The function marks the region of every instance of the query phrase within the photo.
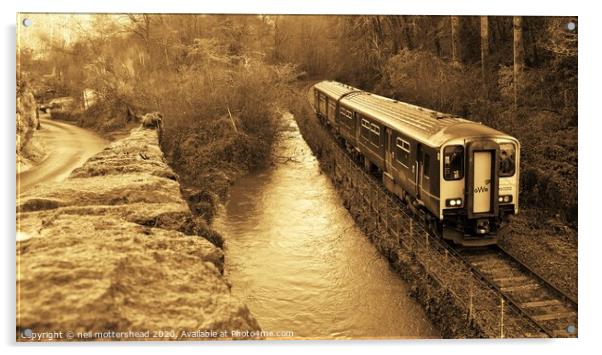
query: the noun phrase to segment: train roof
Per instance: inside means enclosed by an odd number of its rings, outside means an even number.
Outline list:
[[[362,92],[362,90],[353,87],[339,82],[333,81],[321,81],[314,85],[314,87],[331,97],[338,100],[342,96],[348,94],[352,92]]]
[[[313,86],[334,99],[339,101],[347,107],[377,120],[383,124],[412,137],[430,146],[439,147],[451,139],[463,137],[480,137],[484,136],[509,137],[508,135],[485,125],[478,123],[453,115],[439,112],[366,92],[348,85],[333,81],[322,81]]]

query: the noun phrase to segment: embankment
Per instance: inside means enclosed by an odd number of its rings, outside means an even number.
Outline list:
[[[20,81],[17,83],[16,122],[16,153],[17,167],[18,171],[22,171],[26,170],[33,164],[42,160],[45,155],[43,149],[37,141],[33,139],[35,131],[40,128],[40,122],[37,110],[37,104],[33,94],[26,81]]]
[[[258,330],[259,326],[245,305],[230,295],[230,285],[223,275],[224,252],[211,242],[211,231],[196,221],[181,193],[177,176],[167,164],[159,145],[158,132],[153,129],[136,128],[127,138],[116,141],[76,170],[63,182],[38,186],[21,195],[17,202],[17,340],[23,340],[21,333],[28,328],[35,332],[74,332],[76,341],[78,333],[115,332],[150,332],[138,338],[129,333],[128,339],[159,340],[163,338],[145,338],[149,334],[173,340],[200,336],[198,331],[216,330],[219,338],[231,338],[231,334],[218,332],[236,330]],[[182,332],[198,332],[186,337]]]

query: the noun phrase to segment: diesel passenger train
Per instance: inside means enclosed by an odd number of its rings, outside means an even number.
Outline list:
[[[462,245],[484,245],[496,243],[498,230],[507,222],[509,216],[518,213],[519,174],[520,144],[516,138],[479,123],[373,94],[335,81],[322,81],[312,86],[310,94],[313,100],[313,106],[321,122],[329,127],[350,152],[363,162],[367,170],[380,173],[385,187],[405,201],[413,211],[424,210],[428,227],[433,233]]]

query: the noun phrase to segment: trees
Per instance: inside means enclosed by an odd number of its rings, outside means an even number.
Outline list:
[[[523,35],[522,22],[522,16],[514,16],[513,21],[513,81],[514,103],[515,108],[518,107],[519,93],[520,92],[519,88],[522,83],[522,79],[524,60]]]
[[[563,26],[577,18],[488,16],[474,17],[452,16],[343,16],[339,17],[294,17],[296,25],[291,28],[279,27],[279,35],[286,39],[286,48],[295,48],[285,60],[299,64],[312,75],[321,78],[336,79],[379,94],[479,121],[517,136],[523,143],[522,169],[525,173],[521,185],[530,187],[521,195],[527,205],[540,205],[552,195],[559,195],[558,199],[545,204],[545,208],[552,213],[559,213],[571,223],[576,223],[576,173],[577,160],[575,151],[577,116],[577,33],[568,31]],[[311,39],[293,34],[302,26],[307,28],[315,26],[320,21],[322,29],[313,33]],[[320,58],[307,55],[316,50],[322,51]]]
[[[461,62],[460,55],[460,16],[450,16],[451,32],[451,42],[452,62],[456,65]]]
[[[481,57],[482,79],[485,84],[487,80],[487,73],[489,69],[488,60],[489,62],[489,25],[488,16],[480,16],[480,41]]]
[[[41,62],[25,60],[21,64],[47,75],[54,67],[61,86],[76,94],[85,88],[91,88],[108,98],[134,107],[163,111],[173,153],[181,148],[191,126],[198,139],[215,139],[198,132],[218,129],[226,118],[226,127],[236,126],[239,133],[267,137],[269,133],[255,131],[270,110],[254,99],[276,101],[277,87],[294,75],[296,68],[314,79],[335,79],[384,95],[480,121],[533,142],[526,128],[545,121],[539,136],[546,137],[555,131],[575,129],[577,122],[577,31],[567,31],[562,25],[577,18],[544,17],[380,16],[273,16],[203,15],[97,15],[87,30],[72,43],[52,41],[48,56]],[[541,157],[543,148],[526,146],[524,164],[531,164]],[[576,159],[570,158],[567,163],[576,165]],[[573,177],[563,173],[567,182]],[[519,126],[519,119],[528,122]]]

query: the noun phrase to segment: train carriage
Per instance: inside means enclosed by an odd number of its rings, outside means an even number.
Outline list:
[[[313,86],[314,107],[322,122],[327,124],[339,138],[364,161],[366,168],[380,172],[386,188],[407,202],[411,208],[424,210],[432,230],[443,237],[464,245],[483,245],[496,243],[497,233],[509,215],[518,214],[519,153],[521,144],[515,138],[479,123],[369,93],[344,84],[332,81],[323,81]]]

